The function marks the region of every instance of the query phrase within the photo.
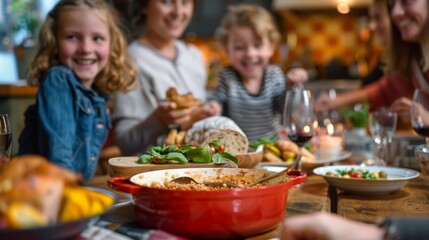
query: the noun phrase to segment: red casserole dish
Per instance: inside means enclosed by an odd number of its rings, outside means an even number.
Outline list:
[[[289,174],[290,179],[281,183],[256,188],[219,190],[215,191],[179,190],[171,190],[147,187],[153,182],[161,183],[180,176],[190,176],[200,182],[206,177],[220,175],[234,175],[243,174],[255,175],[257,179],[264,176],[268,171],[263,170],[232,168],[189,168],[185,169],[159,170],[135,175],[130,178],[124,177],[113,177],[108,180],[108,184],[113,189],[132,194],[136,220],[139,225],[145,228],[160,229],[179,236],[190,238],[239,238],[257,235],[275,228],[283,220],[287,203],[288,189],[293,186],[302,183],[306,178],[306,173],[302,171],[293,171]]]

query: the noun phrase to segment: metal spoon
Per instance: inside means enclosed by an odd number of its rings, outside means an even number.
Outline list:
[[[203,182],[201,183],[190,177],[186,176],[179,177],[171,180],[170,182],[173,182],[181,184],[189,184],[193,182],[197,184],[203,184],[209,187],[218,187],[239,188],[245,188],[253,186],[281,176],[286,175],[298,166],[302,156],[301,154],[298,154],[293,163],[286,169],[273,175],[260,179],[257,181],[253,183],[248,184],[241,187],[234,183],[228,182]]]
[[[194,179],[190,177],[186,176],[182,176],[171,180],[170,182],[173,182],[181,184],[189,184],[193,182],[194,183],[198,184],[202,184],[209,187],[213,187],[218,188],[222,187],[233,188],[238,188],[240,187],[236,184],[229,182],[201,182],[203,183],[198,182]]]
[[[298,154],[297,156],[291,165],[289,165],[289,167],[284,170],[277,173],[273,175],[260,179],[254,183],[248,184],[242,187],[243,188],[250,187],[267,181],[284,175],[287,175],[299,165],[302,155],[303,154]]]

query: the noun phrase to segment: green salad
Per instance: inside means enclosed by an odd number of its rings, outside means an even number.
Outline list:
[[[155,146],[150,149],[147,154],[144,154],[140,156],[137,162],[141,164],[151,163],[158,164],[164,164],[173,163],[186,164],[190,162],[197,163],[206,163],[223,164],[229,161],[237,162],[236,156],[228,152],[224,151],[225,149],[224,145],[218,140],[215,140],[206,145],[202,147],[196,147],[190,144],[184,145],[179,147],[175,145],[165,146]]]
[[[325,176],[326,175],[329,176],[334,176],[346,178],[350,178],[371,179],[387,179],[388,174],[384,171],[373,171],[358,169],[350,168],[352,169],[336,169],[335,172],[330,171],[326,172]]]

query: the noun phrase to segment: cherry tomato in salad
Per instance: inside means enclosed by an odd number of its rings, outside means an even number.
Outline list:
[[[214,146],[211,145],[209,146],[212,154],[213,156],[216,152],[216,150]]]
[[[362,178],[362,176],[359,172],[355,172],[351,174],[350,177],[353,178]]]
[[[153,163],[160,163],[160,158],[157,157],[153,157],[152,160]]]
[[[217,152],[223,153],[225,150],[225,146],[224,145],[220,145],[217,150],[219,151]]]

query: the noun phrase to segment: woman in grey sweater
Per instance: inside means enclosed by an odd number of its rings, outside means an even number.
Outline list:
[[[134,91],[125,94],[119,93],[115,95],[113,117],[115,129],[115,140],[124,155],[136,155],[142,153],[152,145],[161,145],[170,125],[187,129],[196,121],[214,114],[213,106],[205,105],[196,108],[178,109],[175,103],[165,101],[167,89],[173,86],[181,94],[192,93],[195,98],[206,101],[206,84],[207,78],[206,67],[202,56],[198,49],[194,46],[178,40],[192,17],[194,4],[192,0],[186,1],[178,0],[170,1],[142,0],[136,2],[141,5],[136,8],[141,15],[140,25],[145,25],[145,32],[131,43],[128,49],[130,55],[134,58],[138,71],[140,86]]]

